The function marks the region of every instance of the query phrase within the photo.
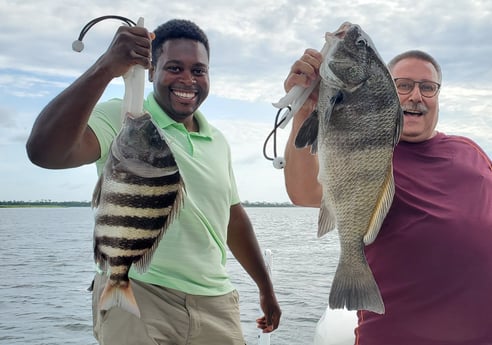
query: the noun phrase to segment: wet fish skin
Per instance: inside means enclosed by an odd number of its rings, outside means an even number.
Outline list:
[[[392,77],[368,35],[357,25],[345,22],[334,34],[327,33],[327,40],[331,41],[330,50],[320,69],[319,99],[315,110],[302,126],[297,135],[295,145],[299,148],[311,145],[311,152],[318,152],[319,168],[318,179],[324,191],[319,215],[318,236],[322,236],[337,227],[341,250],[339,262],[331,288],[329,302],[331,308],[346,308],[350,310],[369,310],[383,315],[385,308],[379,289],[364,255],[364,246],[373,242],[390,207],[394,196],[394,186],[392,162],[393,150],[399,139],[402,127],[402,112]]]
[[[167,228],[180,210],[184,189],[184,185],[172,153],[158,128],[147,114],[134,118],[128,113],[122,128],[114,140],[103,172],[100,177],[94,191],[92,204],[95,209],[94,248],[94,258],[99,267],[110,274],[99,302],[99,309],[103,311],[118,306],[140,317],[140,313],[129,280],[128,273],[132,264],[140,272],[145,272],[149,266],[152,256]]]

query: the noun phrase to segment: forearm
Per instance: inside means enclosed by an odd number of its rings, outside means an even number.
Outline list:
[[[227,241],[229,248],[236,259],[255,282],[261,293],[273,295],[273,288],[271,280],[263,258],[263,256],[250,221],[244,209],[241,205],[236,205],[231,208],[231,219],[229,224]]]
[[[317,156],[310,152],[311,147],[308,147],[299,149],[295,147],[295,138],[299,129],[310,110],[303,107],[293,119],[292,129],[287,142],[284,155],[286,163],[284,169],[284,174],[286,189],[289,197],[294,204],[300,206],[319,207],[321,200],[322,191],[321,186],[318,182],[317,177],[319,166]]]
[[[28,155],[32,162],[40,166],[48,168],[64,168],[77,166],[91,162],[97,159],[99,155],[99,147],[95,143],[92,132],[87,126],[87,122],[94,107],[112,78],[111,74],[96,63],[71,85],[51,101],[41,112],[35,122],[26,146]]]

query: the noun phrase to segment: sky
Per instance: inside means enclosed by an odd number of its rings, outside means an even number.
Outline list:
[[[234,167],[240,196],[243,201],[288,202],[282,171],[274,168],[263,156],[264,141],[272,129],[277,110],[272,104],[285,95],[283,83],[293,63],[309,48],[322,49],[325,32],[333,32],[345,21],[359,24],[371,38],[385,62],[404,50],[419,49],[427,51],[440,62],[443,73],[443,83],[440,94],[440,119],[437,129],[446,133],[467,136],[476,142],[492,157],[492,120],[490,112],[492,105],[492,0],[391,0],[322,1],[318,0],[219,0],[209,1],[189,0],[163,1],[147,0],[133,1],[111,0],[44,0],[0,0],[0,11],[3,15],[0,25],[0,159],[0,200],[16,200],[89,201],[97,178],[94,164],[66,170],[48,170],[33,165],[27,158],[25,144],[37,116],[44,106],[86,70],[106,49],[121,22],[109,19],[96,25],[84,36],[85,49],[80,53],[73,52],[71,45],[87,22],[102,15],[121,15],[136,21],[142,16],[149,31],[173,17],[193,20],[208,34],[211,48],[210,74],[211,84],[210,95],[201,108],[211,123],[224,132],[231,146]],[[117,78],[109,85],[100,101],[124,96],[123,78]],[[277,154],[282,155],[290,126],[278,131]],[[271,141],[268,150],[271,155],[273,148]],[[148,83],[146,93],[152,90]]]

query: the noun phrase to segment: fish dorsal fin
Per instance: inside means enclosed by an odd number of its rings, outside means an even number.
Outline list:
[[[320,209],[318,221],[318,232],[317,234],[318,238],[322,237],[335,228],[336,224],[336,214],[334,209],[331,203],[326,203],[324,196],[323,198]]]
[[[383,222],[385,218],[392,203],[394,195],[395,190],[393,172],[393,166],[391,162],[388,167],[382,190],[378,196],[378,199],[374,211],[370,220],[368,229],[364,237],[364,244],[367,245],[373,242],[376,238]]]
[[[298,132],[295,139],[295,148],[303,148],[311,145],[311,151],[313,154],[317,152],[317,143],[319,124],[319,114],[316,108],[310,115],[310,116],[306,118]]]
[[[159,243],[166,231],[169,226],[177,216],[183,205],[185,190],[184,182],[181,177],[179,184],[176,197],[174,202],[171,208],[171,212],[167,215],[167,219],[160,232],[157,238],[151,248],[137,261],[133,263],[133,267],[135,268],[137,272],[142,273],[147,271],[154,253]]]

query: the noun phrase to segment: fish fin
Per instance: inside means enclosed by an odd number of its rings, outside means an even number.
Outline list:
[[[100,297],[98,309],[101,311],[106,311],[114,307],[118,307],[129,312],[140,318],[140,313],[133,291],[129,282],[124,286],[117,286],[112,284],[109,278]]]
[[[384,314],[385,308],[378,286],[364,256],[363,248],[361,243],[360,254],[360,259],[354,265],[353,260],[344,259],[343,254],[342,255],[333,280],[329,297],[329,305],[331,309],[366,310],[380,314]]]
[[[390,163],[386,172],[386,176],[380,193],[378,196],[376,205],[369,223],[368,229],[363,239],[365,245],[371,244],[376,238],[378,234],[382,224],[391,206],[393,199],[395,190],[393,172],[393,167],[392,163]]]
[[[103,255],[99,249],[96,243],[96,241],[94,241],[94,262],[95,262],[97,267],[99,267],[102,271],[106,271],[108,267],[107,262]]]
[[[344,99],[344,94],[342,90],[338,90],[335,95],[330,98],[329,103],[329,104],[326,109],[325,112],[323,120],[325,124],[325,126],[327,126],[331,117],[331,115],[335,106],[336,105],[342,103]]]
[[[319,121],[320,121],[319,114],[319,110],[317,107],[311,114],[304,122],[298,132],[295,140],[295,144],[296,148],[301,148],[311,145],[311,154],[316,154],[318,150],[318,143]],[[338,90],[338,92],[332,97],[331,97],[324,114],[323,120],[326,124],[329,122],[333,109],[335,105],[342,102],[344,98],[342,90]]]
[[[311,145],[311,153],[317,153],[317,143],[319,123],[319,118],[318,111],[316,108],[310,115],[310,116],[306,118],[298,132],[295,139],[295,144],[296,148],[303,148]]]
[[[173,222],[183,205],[185,190],[184,180],[180,178],[179,186],[177,190],[177,194],[170,213],[168,215],[165,223],[161,229],[159,234],[157,238],[151,248],[137,261],[132,264],[136,271],[140,273],[146,272],[149,266],[154,253],[160,241],[164,235],[169,225]]]
[[[404,118],[403,109],[399,105],[398,114],[396,120],[397,122],[395,128],[394,138],[393,142],[393,146],[395,146],[398,144],[403,128],[403,124]]]
[[[102,173],[99,177],[94,189],[92,199],[91,206],[92,208],[96,208],[99,206],[102,188],[103,179],[103,175]]]
[[[340,88],[336,93],[335,95],[330,98],[330,104],[333,106],[340,103],[344,100],[344,95],[342,90]]]
[[[335,228],[336,224],[336,217],[335,212],[331,204],[325,202],[324,198],[323,198],[319,214],[318,221],[318,232],[317,234],[318,238],[322,237]]]

